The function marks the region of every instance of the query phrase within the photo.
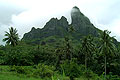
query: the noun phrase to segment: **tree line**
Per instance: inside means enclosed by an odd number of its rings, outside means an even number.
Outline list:
[[[5,36],[7,37],[2,40],[6,42],[6,45],[4,46],[0,46],[0,53],[1,51],[0,58],[0,64],[3,65],[15,65],[20,66],[31,65],[35,65],[41,63],[48,64],[46,65],[51,65],[55,66],[56,70],[59,70],[61,73],[61,65],[64,70],[65,68],[65,74],[66,74],[71,77],[69,78],[72,80],[74,80],[74,77],[77,77],[78,74],[80,74],[78,69],[78,65],[79,66],[83,65],[85,70],[85,74],[87,75],[89,71],[90,70],[99,75],[104,74],[104,78],[106,79],[106,77],[111,71],[113,75],[117,75],[120,76],[119,72],[120,72],[119,67],[120,69],[120,50],[119,52],[120,45],[116,46],[115,41],[114,43],[114,38],[110,36],[111,31],[105,30],[101,33],[100,33],[99,37],[93,37],[92,35],[88,35],[83,37],[78,45],[74,45],[68,35],[64,39],[64,45],[61,46],[61,45],[56,48],[57,47],[52,47],[48,45],[36,45],[34,46],[26,44],[24,41],[19,40],[18,34],[16,28],[11,27],[10,29],[9,27],[9,32],[6,32]],[[69,31],[72,32],[74,32],[74,28],[72,27],[70,27]],[[70,68],[71,70],[67,69]],[[72,67],[72,68],[69,67],[73,66]]]

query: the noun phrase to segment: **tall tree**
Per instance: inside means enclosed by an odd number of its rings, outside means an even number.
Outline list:
[[[73,55],[72,50],[72,46],[70,44],[70,39],[67,37],[65,37],[65,49],[64,50],[65,54],[65,58],[69,60],[73,59],[72,58],[72,53]]]
[[[106,78],[107,67],[106,69],[107,62],[107,55],[111,55],[111,54],[115,53],[116,48],[113,42],[113,37],[110,37],[109,34],[112,33],[106,30],[103,30],[105,31],[101,34],[100,41],[100,49],[99,47],[100,53],[104,54],[103,55],[105,60],[104,64],[105,70],[105,80]]]
[[[89,35],[87,36],[82,39],[82,52],[85,56],[85,68],[87,71],[87,65],[88,57],[89,59],[91,55],[95,48],[95,46],[93,42],[93,37]]]
[[[64,53],[64,47],[60,47],[56,49],[55,52],[56,59],[56,63],[55,66],[56,64],[56,69],[58,69],[59,68],[61,63],[63,62],[64,58],[67,58],[65,56],[67,55],[65,54]]]
[[[18,43],[19,39],[18,34],[16,28],[14,29],[12,26],[10,29],[9,27],[9,32],[5,31],[6,35],[5,33],[5,36],[8,36],[2,40],[7,42],[5,43],[12,45],[12,46],[16,46]]]

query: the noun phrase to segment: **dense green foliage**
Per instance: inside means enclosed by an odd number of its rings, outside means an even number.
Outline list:
[[[52,46],[47,44],[43,45],[29,45],[21,41],[16,47],[12,47],[8,45],[4,46],[0,46],[0,64],[3,65],[11,65],[9,70],[10,72],[13,71],[18,73],[19,74],[25,74],[25,75],[37,78],[55,78],[56,75],[63,75],[67,77],[67,75],[70,80],[74,80],[75,78],[79,78],[83,77],[87,79],[92,79],[92,80],[96,79],[100,79],[103,78],[104,80],[104,76],[105,68],[104,63],[106,66],[106,79],[110,80],[110,78],[117,78],[120,76],[119,71],[120,65],[119,60],[120,62],[120,56],[119,47],[111,46],[115,50],[111,53],[111,48],[110,50],[108,53],[105,53],[110,55],[106,55],[107,59],[106,57],[107,62],[105,63],[104,55],[103,51],[105,50],[106,52],[106,49],[102,48],[104,49],[102,52],[101,45],[104,43],[101,43],[101,38],[103,37],[98,38],[90,36],[85,36],[79,44],[73,44],[71,38],[66,37],[63,41],[63,45],[56,46]],[[32,66],[30,67],[22,67],[24,66]],[[112,53],[116,53],[116,55],[113,55]],[[108,37],[111,39],[112,39],[109,35]],[[105,45],[102,46],[105,47]]]
[[[0,45],[0,79],[6,74],[10,76],[11,77],[15,78],[15,80],[19,79],[15,74],[19,76],[23,76],[27,79],[27,78],[35,80],[39,79],[44,80],[97,80],[120,80],[120,45],[114,38],[109,36],[110,32],[106,30],[104,31],[97,29],[90,23],[89,19],[84,16],[77,7],[72,8],[78,11],[74,12],[71,13],[72,20],[73,20],[71,24],[69,25],[65,17],[62,17],[60,20],[52,18],[45,26],[43,29],[35,29],[34,26],[30,32],[25,34],[22,40],[18,42],[18,37],[17,30],[10,27],[9,32],[8,32],[4,35],[8,37],[3,40],[8,41],[5,43],[11,43],[4,46]],[[1,66],[3,65],[8,65],[6,66]]]

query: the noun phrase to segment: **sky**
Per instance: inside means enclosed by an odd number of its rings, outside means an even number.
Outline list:
[[[120,30],[119,32],[120,26],[120,5],[120,0],[0,0],[0,44],[3,44],[2,40],[4,37],[5,31],[9,31],[8,30],[9,27],[13,27],[17,29],[19,34],[19,37],[22,38],[24,34],[30,31],[32,27],[41,28],[43,28],[47,21],[48,22],[52,17],[60,19],[62,17],[60,16],[65,16],[70,24],[71,22],[70,12],[72,8],[72,7],[77,6],[84,15],[88,17],[93,24],[98,28],[102,30],[107,30],[111,31],[111,36],[117,36],[115,37],[119,42],[120,40]]]

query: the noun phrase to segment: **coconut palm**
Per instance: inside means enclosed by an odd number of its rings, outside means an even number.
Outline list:
[[[6,35],[5,33],[5,36],[8,36],[2,40],[7,42],[5,43],[12,45],[12,46],[16,46],[18,43],[19,39],[18,34],[16,28],[14,29],[12,26],[10,29],[9,27],[9,32],[5,31]]]
[[[89,59],[91,55],[95,48],[95,46],[93,42],[93,38],[89,35],[87,36],[82,39],[82,49],[81,50],[82,52],[85,56],[85,70],[87,70],[87,63],[88,57]]]
[[[100,52],[100,54],[101,52],[104,57],[105,61],[104,65],[105,69],[105,80],[106,78],[106,74],[107,70],[106,66],[107,62],[106,58],[107,60],[107,55],[111,55],[111,54],[115,53],[116,48],[113,42],[113,37],[110,37],[109,34],[112,33],[106,30],[103,30],[105,31],[101,34],[100,41],[100,49],[99,47]]]
[[[70,39],[67,37],[65,37],[65,47],[64,51],[66,56],[65,55],[66,59],[71,60],[72,56],[72,48],[70,44]]]

